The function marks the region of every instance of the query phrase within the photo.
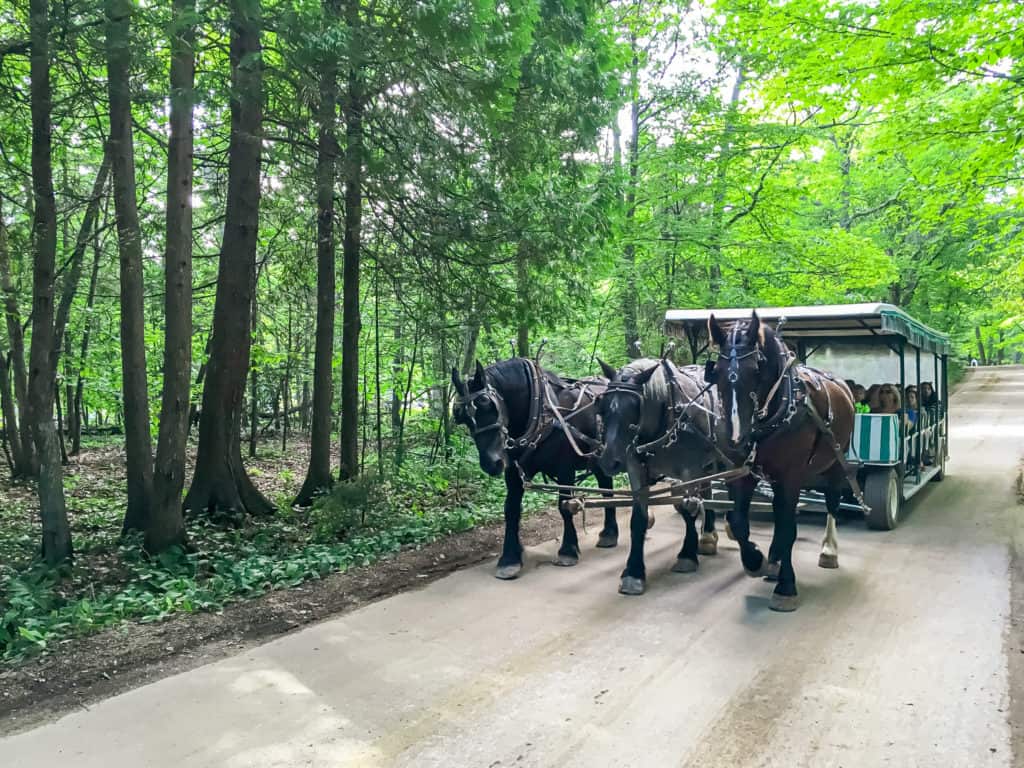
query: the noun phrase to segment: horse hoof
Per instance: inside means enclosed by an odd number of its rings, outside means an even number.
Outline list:
[[[574,555],[559,553],[556,557],[553,562],[554,565],[562,567],[569,567],[576,566],[579,561],[579,557]]]
[[[772,611],[781,612],[792,612],[796,610],[798,606],[798,595],[780,595],[774,592],[770,598],[769,607]]]
[[[596,546],[599,548],[613,548],[617,546],[618,540],[618,533],[600,533]]]
[[[749,578],[757,578],[767,576],[770,572],[770,565],[767,560],[767,558],[762,558],[761,566],[756,570],[751,570],[744,567],[744,571]]]
[[[623,576],[620,582],[619,593],[624,595],[633,596],[638,596],[644,594],[645,590],[645,579],[628,576]]]
[[[671,571],[677,573],[692,573],[698,570],[698,561],[682,558],[677,558],[675,564],[671,567]]]
[[[822,552],[819,556],[818,564],[820,568],[831,569],[835,569],[839,567],[838,559],[838,555],[834,553],[828,553]]]
[[[701,535],[698,544],[698,553],[701,555],[717,555],[717,550],[718,536],[717,532],[705,533]]]
[[[767,582],[773,583],[778,581],[778,576],[780,568],[780,563],[771,563],[770,561],[765,569],[764,580]]]
[[[503,580],[513,580],[519,577],[522,571],[522,563],[514,563],[516,564],[502,565],[498,566],[495,573],[496,578]]]
[[[726,520],[724,527],[727,538],[733,541],[737,541],[728,522]]]

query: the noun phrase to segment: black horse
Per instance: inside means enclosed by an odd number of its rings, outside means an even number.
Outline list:
[[[791,553],[797,535],[796,512],[800,491],[813,476],[822,475],[826,483],[825,495],[828,514],[819,565],[826,568],[839,567],[834,523],[847,473],[844,458],[853,430],[855,412],[852,394],[846,384],[821,371],[799,364],[773,330],[762,323],[755,312],[749,321],[723,328],[712,315],[709,319],[709,337],[718,349],[718,357],[707,366],[707,379],[717,385],[732,450],[750,462],[772,482],[774,531],[767,561],[749,537],[749,507],[757,480],[751,475],[732,483],[734,506],[727,517],[731,532],[739,544],[742,563],[748,575],[776,577],[777,583],[769,606],[775,611],[791,611],[797,608],[797,591]]]
[[[609,380],[608,388],[598,399],[599,414],[603,425],[603,444],[598,465],[609,476],[626,470],[634,495],[631,522],[631,547],[626,567],[622,574],[619,591],[626,595],[640,595],[645,589],[644,541],[648,522],[648,503],[640,494],[657,481],[666,478],[684,482],[711,474],[719,462],[728,460],[716,446],[726,437],[718,415],[717,397],[713,389],[703,383],[703,369],[698,366],[677,367],[667,360],[640,359],[617,371],[601,361],[602,368]],[[714,529],[714,512],[705,509],[697,494],[675,507],[685,520],[686,532],[673,572],[689,573],[698,570],[698,554],[716,554],[717,534]],[[703,512],[704,532],[698,541],[696,519]]]
[[[597,426],[594,400],[606,387],[607,381],[597,378],[569,382],[542,368],[532,360],[517,357],[495,363],[485,369],[477,362],[474,375],[465,381],[452,368],[452,381],[458,396],[454,411],[455,421],[468,428],[477,446],[481,468],[492,477],[504,473],[507,492],[504,506],[505,530],[503,550],[495,572],[498,579],[514,579],[521,574],[523,550],[519,535],[524,480],[540,474],[553,478],[561,485],[575,485],[578,473],[592,471],[601,488],[612,489],[612,478],[596,468],[591,457],[597,445]],[[564,525],[563,538],[555,563],[563,567],[578,564],[580,549],[568,493],[559,493],[559,509]],[[615,547],[619,538],[614,507],[605,507],[605,521],[596,546],[603,548]]]

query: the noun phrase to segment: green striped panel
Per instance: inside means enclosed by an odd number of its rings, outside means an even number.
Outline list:
[[[894,463],[898,461],[898,416],[889,414],[856,414],[853,436],[848,454],[848,458],[869,462]]]

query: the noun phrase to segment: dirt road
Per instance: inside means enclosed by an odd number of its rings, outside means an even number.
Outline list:
[[[956,396],[950,477],[919,495],[901,529],[884,535],[851,524],[840,528],[840,571],[816,568],[822,521],[810,518],[801,527],[796,566],[803,604],[794,615],[769,612],[770,585],[743,576],[734,544],[728,542],[692,576],[669,573],[683,528],[675,516],[662,512],[648,542],[649,592],[636,599],[615,594],[626,550],[595,550],[592,526],[581,564],[572,570],[549,566],[555,543],[532,549],[525,575],[511,584],[492,579],[492,564],[458,572],[419,591],[399,595],[229,659],[143,687],[29,732],[0,739],[0,763],[13,767],[188,766],[442,766],[456,768],[574,766],[627,768],[769,766],[935,766],[973,768],[1015,765],[1013,724],[1024,721],[1024,630],[1014,606],[1024,611],[1016,556],[1024,541],[1013,480],[1024,448],[1024,368],[974,371]],[[769,530],[757,525],[756,537],[766,548]]]

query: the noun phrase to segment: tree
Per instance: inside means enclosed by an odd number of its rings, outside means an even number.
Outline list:
[[[190,405],[192,325],[192,266],[193,112],[195,65],[195,0],[174,0],[172,21],[169,29],[171,42],[170,87],[171,96],[167,186],[167,215],[165,259],[165,338],[163,368],[163,386],[152,500],[145,544],[148,551],[157,552],[184,541],[185,535],[181,498],[184,481]]]
[[[347,0],[345,16],[349,37],[347,83],[343,106],[346,141],[343,165],[344,203],[341,402],[341,456],[339,478],[344,481],[357,477],[359,470],[358,438],[359,420],[359,342],[361,326],[359,305],[363,191],[363,143],[364,79],[361,43],[361,0]]]
[[[318,111],[318,139],[316,175],[317,213],[317,300],[312,419],[309,465],[304,483],[294,501],[296,506],[310,506],[315,495],[329,489],[332,483],[330,460],[330,442],[332,427],[333,378],[332,373],[335,317],[335,281],[334,196],[338,147],[336,133],[338,70],[332,51],[328,48],[321,63]],[[339,20],[338,0],[327,0],[324,5],[325,26],[329,28]]]
[[[230,0],[231,129],[226,210],[218,271],[212,338],[201,407],[196,470],[183,507],[193,513],[220,511],[236,514],[267,514],[274,506],[255,488],[241,461],[240,436],[243,396],[250,355],[250,315],[254,284],[261,189],[263,71],[261,37],[262,18],[260,0]]]
[[[127,506],[123,530],[146,530],[149,504],[152,496],[152,465],[143,306],[144,295],[141,233],[138,216],[130,90],[130,80],[132,72],[130,26],[133,5],[131,0],[106,0],[108,77],[110,124],[110,141],[113,160],[113,186],[118,238],[120,271],[122,377],[127,483]]]
[[[42,555],[47,565],[56,566],[72,560],[73,550],[65,503],[59,443],[53,418],[56,371],[54,328],[54,284],[55,280],[57,221],[52,169],[51,122],[52,98],[50,76],[50,20],[47,0],[30,0],[32,153],[33,225],[33,329],[30,352],[28,413],[40,465],[38,487],[42,525]]]

